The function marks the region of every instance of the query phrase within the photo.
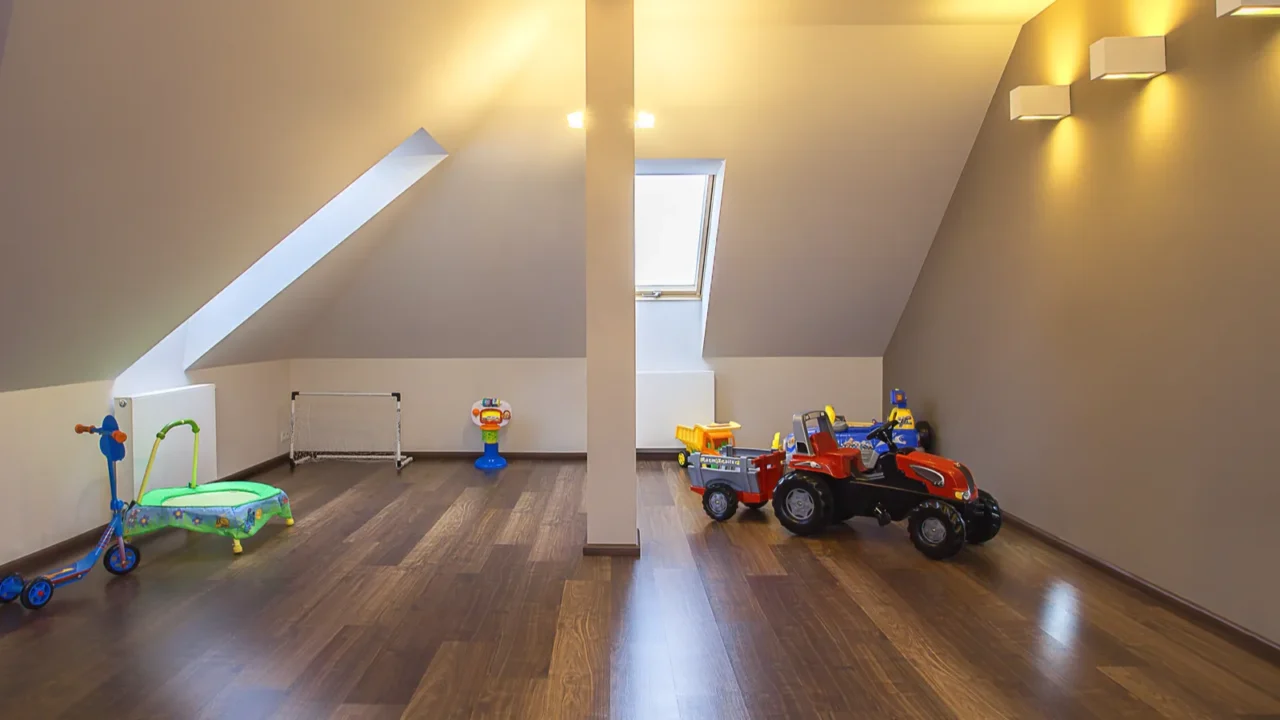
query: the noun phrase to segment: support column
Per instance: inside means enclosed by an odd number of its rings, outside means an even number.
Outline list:
[[[634,243],[634,0],[586,0],[585,210],[586,248],[587,460],[586,503],[588,518],[586,554],[638,554],[636,457]]]

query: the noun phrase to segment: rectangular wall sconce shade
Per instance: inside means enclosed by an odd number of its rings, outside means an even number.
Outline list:
[[[1280,0],[1217,0],[1217,17],[1229,16],[1250,17],[1273,17],[1280,18]]]
[[[1104,38],[1094,43],[1090,48],[1091,79],[1128,79],[1143,80],[1152,78],[1166,71],[1165,39],[1162,35],[1151,37],[1116,37]]]
[[[1039,86],[1019,86],[1010,92],[1010,115],[1012,120],[1058,120],[1071,114],[1070,85],[1043,85]]]

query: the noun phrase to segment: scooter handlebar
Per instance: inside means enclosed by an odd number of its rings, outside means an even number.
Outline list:
[[[77,424],[74,431],[78,434],[90,433],[93,434],[103,434],[102,430],[92,425],[87,425]],[[113,430],[110,434],[113,440],[120,443],[124,443],[127,439],[127,435],[123,432],[119,430]]]

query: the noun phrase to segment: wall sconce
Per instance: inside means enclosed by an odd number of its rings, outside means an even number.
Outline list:
[[[1070,86],[1065,85],[1042,85],[1038,86],[1019,86],[1010,92],[1010,114],[1012,120],[1059,120],[1071,114]]]
[[[1166,72],[1165,39],[1162,35],[1150,37],[1116,37],[1104,38],[1094,43],[1090,48],[1091,79],[1124,80],[1147,80]]]
[[[1280,17],[1280,0],[1217,0],[1217,17],[1229,16]]]
[[[642,111],[637,113],[634,127],[638,129],[650,129],[655,127],[655,116],[651,113]],[[575,129],[580,129],[584,128],[585,118],[583,111],[575,111],[567,115],[568,126]]]

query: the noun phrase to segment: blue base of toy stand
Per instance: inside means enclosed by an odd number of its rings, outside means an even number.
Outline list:
[[[474,465],[478,469],[486,471],[495,471],[507,467],[507,461],[498,454],[498,443],[486,443],[484,446],[484,454],[476,460]]]

